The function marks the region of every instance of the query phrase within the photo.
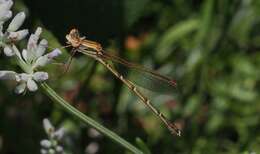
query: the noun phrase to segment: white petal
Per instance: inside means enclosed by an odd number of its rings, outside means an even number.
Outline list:
[[[53,126],[47,118],[46,117],[43,121],[43,126],[47,134],[50,135],[54,132],[54,127]]]
[[[29,78],[27,82],[27,88],[30,89],[28,90],[33,92],[39,89],[38,88],[38,87],[35,81],[31,78]]]
[[[52,144],[51,141],[44,139],[46,140],[42,140],[40,143],[42,147],[47,148],[51,148]]]
[[[59,49],[55,48],[57,49],[55,49],[51,52],[47,54],[49,59],[52,59],[58,56],[62,53]]]
[[[29,31],[26,29],[22,30],[20,30],[16,32],[9,32],[8,39],[10,39],[12,41],[19,41],[23,39],[28,35]]]
[[[16,77],[17,73],[13,71],[0,71],[0,79],[3,80],[16,80]]]
[[[35,34],[30,35],[27,46],[27,50],[28,52],[27,57],[29,61],[33,60],[38,57],[36,57],[37,44],[39,39],[39,35],[40,35],[42,30],[40,30],[42,29],[38,27],[35,33]]]
[[[6,1],[7,2],[2,2],[0,5],[0,21],[5,21],[11,17],[12,16],[12,12],[10,10],[11,5],[12,7],[12,3],[10,6],[10,3]]]
[[[29,38],[27,46],[27,50],[32,50],[36,48],[37,46],[37,42],[39,38],[33,34],[31,34]]]
[[[56,151],[59,153],[63,153],[64,149],[63,151],[63,147],[58,145],[57,147],[56,145]]]
[[[88,131],[88,136],[92,138],[97,138],[103,135],[99,134],[101,133],[99,132],[95,129],[94,128],[90,128]]]
[[[51,148],[48,150],[48,154],[56,154],[55,150]]]
[[[26,73],[20,73],[22,74],[18,74],[18,77],[20,81],[27,82],[30,77],[31,79],[31,75]]]
[[[41,67],[44,66],[50,62],[50,59],[45,55],[40,57],[36,60],[34,67],[35,67],[35,68],[39,66]]]
[[[99,144],[95,142],[91,142],[86,148],[86,152],[89,153],[94,154],[95,152],[96,154],[99,149]]]
[[[27,50],[25,49],[23,49],[22,54],[23,59],[26,61],[28,60],[27,57]]]
[[[41,66],[41,67],[46,65],[46,64],[50,63],[52,59],[60,55],[61,53],[62,52],[58,49],[56,49],[51,52],[43,56],[39,57],[36,61],[34,66],[35,68],[39,66]]]
[[[27,59],[30,61],[34,58],[36,53],[35,52],[37,48],[37,42],[39,38],[35,35],[33,33],[29,38],[27,46],[27,53],[28,51],[27,55]]]
[[[12,0],[11,0],[2,0],[0,6],[0,10],[10,10],[11,6],[12,8],[13,2]]]
[[[14,51],[12,50],[10,46],[6,46],[5,45],[4,50],[5,55],[10,57],[11,56],[15,55]]]
[[[64,128],[62,128],[58,129],[58,130],[54,132],[54,138],[58,140],[62,140],[60,139],[64,136],[65,130]]]
[[[23,23],[25,19],[25,13],[23,12],[21,12],[17,14],[12,20],[8,27],[7,31],[9,32],[13,32],[19,29]]]
[[[37,27],[36,32],[35,30],[35,35],[37,35],[39,37],[42,32],[42,28],[41,27]]]
[[[40,150],[41,154],[48,154],[48,151],[46,149],[42,149]]]
[[[39,57],[43,55],[48,45],[48,44],[47,40],[43,39],[44,40],[41,40],[36,51],[36,56]]]
[[[15,89],[15,93],[17,94],[20,94],[24,92],[26,87],[26,83],[24,82],[20,83]]]
[[[37,72],[33,74],[33,79],[38,82],[40,82],[44,81],[48,79],[48,73],[46,72]]]
[[[5,21],[12,17],[12,12],[10,11],[0,11],[0,21]]]

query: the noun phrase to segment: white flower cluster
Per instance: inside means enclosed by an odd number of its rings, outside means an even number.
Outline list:
[[[12,11],[10,11],[13,4],[13,0],[0,0],[0,48],[4,49],[4,54],[9,57],[14,56],[18,59],[19,63],[22,64],[25,70],[25,73],[21,73],[19,74],[13,71],[0,70],[0,79],[5,80],[14,80],[19,83],[15,90],[16,93],[21,94],[26,90],[26,86],[29,91],[36,91],[38,88],[36,82],[40,82],[44,81],[48,79],[48,73],[46,72],[35,71],[40,67],[44,66],[52,61],[51,60],[61,54],[60,50],[56,49],[49,53],[45,54],[46,49],[48,45],[47,40],[43,39],[39,41],[39,38],[42,31],[41,28],[37,28],[36,32],[30,35],[27,45],[27,49],[23,49],[21,53],[15,45],[16,42],[25,38],[29,34],[27,29],[22,30],[18,30],[21,26],[25,20],[25,16],[24,12],[20,12],[13,18],[5,31],[3,30],[3,26],[7,20],[12,17]]]
[[[12,20],[8,26],[8,27],[4,33],[3,28],[3,26],[6,21],[12,17],[12,11],[10,10],[13,4],[13,1],[11,0],[0,0],[0,47],[3,47],[4,49],[5,54],[8,56],[13,56],[14,54],[13,49],[12,51],[11,44],[12,44],[24,38],[28,35],[28,30],[26,29],[22,30],[18,30],[21,26],[23,23],[25,19],[25,13],[23,12],[18,13]]]
[[[55,129],[48,119],[44,119],[43,121],[43,125],[46,132],[48,136],[48,139],[45,139],[40,142],[41,146],[42,146],[41,153],[42,154],[64,154],[64,152],[63,147],[58,144],[64,135],[64,128],[61,128],[55,131]]]

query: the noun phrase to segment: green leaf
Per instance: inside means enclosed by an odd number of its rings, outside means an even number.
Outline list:
[[[151,152],[146,144],[138,137],[136,139],[136,143],[139,147],[144,153],[145,154],[151,154]]]
[[[197,45],[201,44],[203,40],[205,40],[207,37],[208,32],[210,29],[212,21],[213,13],[214,0],[207,0],[206,2],[205,0],[202,8],[202,12],[200,22],[199,28],[196,36],[195,43],[193,44]]]
[[[195,30],[199,27],[199,20],[195,18],[193,18],[177,23],[178,24],[174,25],[167,30],[166,31],[162,36],[156,48],[156,56],[157,60],[161,61],[171,54],[172,50],[172,48],[176,42],[189,34]]]
[[[259,22],[259,17],[257,13],[252,8],[250,2],[248,3],[244,3],[246,2],[242,3],[241,9],[236,13],[233,19],[230,27],[229,32],[232,38],[238,42],[240,46],[243,46],[248,45],[249,41],[251,41],[250,38],[252,34],[251,32],[254,25],[258,22]]]

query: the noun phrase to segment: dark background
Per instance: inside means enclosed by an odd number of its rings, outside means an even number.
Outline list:
[[[23,28],[28,28],[32,32],[39,26],[44,28],[43,37],[47,39],[51,47],[59,47],[66,44],[65,36],[71,28],[78,28],[88,39],[100,42],[107,49],[129,60],[157,70],[177,80],[178,90],[173,92],[172,97],[160,96],[156,94],[148,95],[154,104],[183,130],[182,137],[171,136],[169,132],[156,117],[143,106],[133,94],[129,91],[109,72],[104,68],[85,56],[79,55],[75,57],[68,73],[62,75],[62,69],[54,65],[50,65],[47,69],[51,77],[48,84],[73,105],[86,114],[92,117],[130,142],[138,146],[135,139],[140,138],[152,153],[244,153],[260,153],[260,103],[259,99],[260,61],[260,33],[259,29],[260,17],[260,2],[256,0],[193,0],[162,0],[113,0],[109,1],[105,0],[47,0],[43,1],[27,0],[19,0],[15,2],[14,12],[25,10],[27,18]],[[95,142],[99,144],[98,153],[127,153],[123,148],[105,136],[95,137],[89,135],[89,127],[84,125],[52,103],[50,99],[39,91],[35,93],[28,92],[24,95],[17,95],[13,93],[14,83],[0,81],[0,153],[7,154],[18,154],[39,153],[40,147],[40,140],[46,138],[42,125],[42,119],[48,117],[56,127],[64,126],[68,131],[63,143],[66,150],[72,153],[84,153],[85,148],[91,143]],[[18,73],[19,69],[9,62],[10,60],[1,55],[0,65],[2,70],[7,69],[15,69]],[[63,63],[68,58],[68,54],[64,54],[58,61]]]

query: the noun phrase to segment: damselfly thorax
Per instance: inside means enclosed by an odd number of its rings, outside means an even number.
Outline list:
[[[175,124],[170,122],[161,112],[155,108],[149,99],[140,92],[135,84],[131,81],[127,79],[112,66],[107,62],[110,61],[115,62],[123,65],[131,69],[138,70],[142,75],[146,75],[146,79],[147,79],[156,83],[151,87],[147,87],[149,86],[147,85],[143,85],[143,87],[153,91],[157,91],[163,90],[165,87],[167,92],[168,89],[176,89],[177,83],[176,85],[176,81],[162,75],[154,71],[150,70],[147,69],[141,66],[127,61],[115,55],[110,54],[104,51],[102,47],[99,43],[85,39],[85,37],[81,37],[77,29],[72,29],[68,35],[66,35],[67,43],[73,47],[73,51],[82,53],[95,59],[101,63],[103,65],[119,79],[138,97],[139,97],[142,102],[162,121],[171,132],[171,133],[175,134],[179,136],[181,135],[181,132]],[[139,82],[142,84],[145,82]],[[157,87],[161,87],[159,88],[157,90]],[[158,86],[153,86],[156,85]]]

